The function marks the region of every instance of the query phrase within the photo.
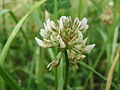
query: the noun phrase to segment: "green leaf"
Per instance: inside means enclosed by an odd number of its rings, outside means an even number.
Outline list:
[[[3,64],[8,51],[13,40],[17,34],[21,27],[24,22],[31,13],[37,8],[43,4],[46,0],[43,0],[39,2],[34,6],[33,7],[24,17],[20,20],[13,30],[8,39],[0,55],[0,65],[2,65]]]
[[[47,2],[42,6],[42,10],[46,10],[50,13],[54,13],[54,7],[55,9],[54,4],[54,0],[47,0]],[[58,5],[58,9],[67,9],[71,7],[71,3],[69,2],[72,0],[57,0]]]

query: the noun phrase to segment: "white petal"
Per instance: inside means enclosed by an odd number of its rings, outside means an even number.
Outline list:
[[[56,26],[53,20],[52,22],[51,20],[50,24],[51,28],[56,29],[56,27],[54,26]]]
[[[83,40],[83,36],[82,32],[78,32],[78,34],[77,39],[76,37],[73,41],[72,39],[70,43],[69,41],[69,45],[72,44],[81,44],[82,40]]]
[[[87,24],[87,20],[88,22],[87,18],[83,18],[81,22],[83,24]]]
[[[60,36],[58,35],[57,37],[60,44],[61,49],[62,48],[65,48],[66,46],[64,42]]]
[[[85,46],[84,51],[88,53],[92,52],[91,51],[95,46],[95,44],[91,44],[93,45],[89,45]]]
[[[85,30],[89,28],[89,25],[86,25]]]
[[[89,38],[85,38],[82,42],[83,47],[86,43],[88,39]]]
[[[52,35],[50,37],[51,40],[56,41],[57,41],[57,33],[52,33]]]
[[[67,17],[65,16],[61,16],[60,21],[61,19],[64,23],[66,21]]]
[[[45,29],[42,29],[40,30],[40,34],[42,37],[46,37],[45,32],[46,34]]]
[[[114,7],[114,3],[115,2],[111,1],[107,4],[112,7],[113,5]]]
[[[50,19],[48,17],[47,22],[47,24],[50,24]]]
[[[74,46],[76,48],[74,49],[81,50],[81,46],[82,48],[81,44],[78,44]]]
[[[87,18],[83,18],[81,22],[80,30],[85,30],[89,28],[89,25],[87,25]]]
[[[43,24],[46,32],[47,30],[48,32],[47,27],[47,26],[44,22]]]
[[[81,60],[85,58],[86,56],[81,54],[77,54],[76,57],[77,60]]]
[[[48,25],[47,23],[47,29],[48,31],[52,32],[52,30],[50,26],[50,22]]]
[[[62,30],[63,28],[63,23],[61,19],[59,20],[58,21],[59,25],[59,29]]]
[[[78,42],[81,42],[83,39],[83,35],[80,31],[78,34]]]
[[[89,25],[83,24],[82,24],[80,28],[80,30],[84,30],[88,29]]]
[[[82,25],[80,24],[82,24],[80,20],[78,23],[77,29],[78,28]]]
[[[45,43],[45,42],[41,40],[36,37],[35,38],[35,39],[39,46],[43,47],[44,48],[51,47],[51,44],[48,42]]]
[[[80,21],[78,17],[77,16],[74,20],[74,23],[76,23]]]
[[[71,16],[67,17],[69,18],[69,22],[72,21]]]

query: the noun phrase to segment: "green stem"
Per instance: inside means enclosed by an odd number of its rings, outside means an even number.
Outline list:
[[[57,68],[56,66],[55,73],[55,90],[58,90],[58,77]]]
[[[6,22],[5,15],[3,15],[3,29],[4,35],[7,35],[6,28]],[[5,9],[5,0],[2,0],[2,9]]]
[[[69,62],[67,52],[65,49],[65,76],[64,83],[63,90],[67,90],[68,77],[69,67]]]

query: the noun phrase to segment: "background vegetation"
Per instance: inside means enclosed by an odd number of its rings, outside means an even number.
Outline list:
[[[88,18],[88,23],[90,27],[86,33],[89,39],[89,44],[93,43],[97,44],[91,54],[87,55],[87,58],[86,58],[78,64],[79,68],[78,70],[71,66],[69,70],[67,90],[120,90],[120,8],[120,0],[45,0],[29,0],[0,0],[0,90],[22,90],[20,89],[29,90],[63,90],[64,77],[62,76],[64,68],[63,69],[64,63],[64,57],[62,58],[60,66],[50,72],[48,70],[46,67],[50,61],[51,62],[54,59],[58,52],[57,48],[47,49],[43,49],[39,47],[34,39],[36,35],[40,38],[39,31],[43,26],[43,23],[49,18],[55,21],[61,16],[72,16],[72,18],[78,17],[81,19],[84,17]]]

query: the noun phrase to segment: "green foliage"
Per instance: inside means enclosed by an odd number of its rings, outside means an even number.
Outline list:
[[[46,10],[50,13],[54,13],[54,1],[56,0],[47,0],[47,2],[42,5],[42,10]],[[62,9],[66,9],[66,10],[71,7],[71,3],[69,2],[72,0],[57,0],[58,8],[58,10]]]
[[[111,0],[114,2],[114,6],[110,7],[108,4],[110,0],[102,0],[104,1],[98,0],[45,0],[30,0],[9,0],[4,2],[5,5],[0,6],[1,7],[6,6],[0,10],[0,90],[22,90],[20,89],[27,90],[63,90],[63,87],[68,88],[65,90],[98,90],[96,89],[104,90],[106,86],[107,79],[109,71],[110,73],[110,68],[114,61],[116,54],[120,48],[120,0]],[[36,36],[41,38],[39,34],[40,29],[43,28],[43,23],[49,18],[57,22],[58,17],[62,15],[72,16],[72,18],[77,17],[81,18],[86,17],[88,20],[89,28],[85,35],[88,36],[88,44],[95,43],[96,45],[91,54],[87,55],[86,59],[78,63],[78,70],[73,67],[69,64],[69,69],[68,76],[64,69],[66,65],[65,60],[65,54],[61,59],[60,65],[56,68],[54,68],[50,73],[46,67],[51,61],[55,59],[55,57],[58,53],[58,48],[42,49],[38,46],[34,39]],[[119,58],[114,70],[110,90],[119,90],[120,86],[120,54]],[[102,19],[101,15],[106,11],[108,11],[108,9],[112,11],[113,16],[111,24],[105,23]],[[64,81],[68,79],[68,83]],[[33,6],[36,2],[37,4]]]

